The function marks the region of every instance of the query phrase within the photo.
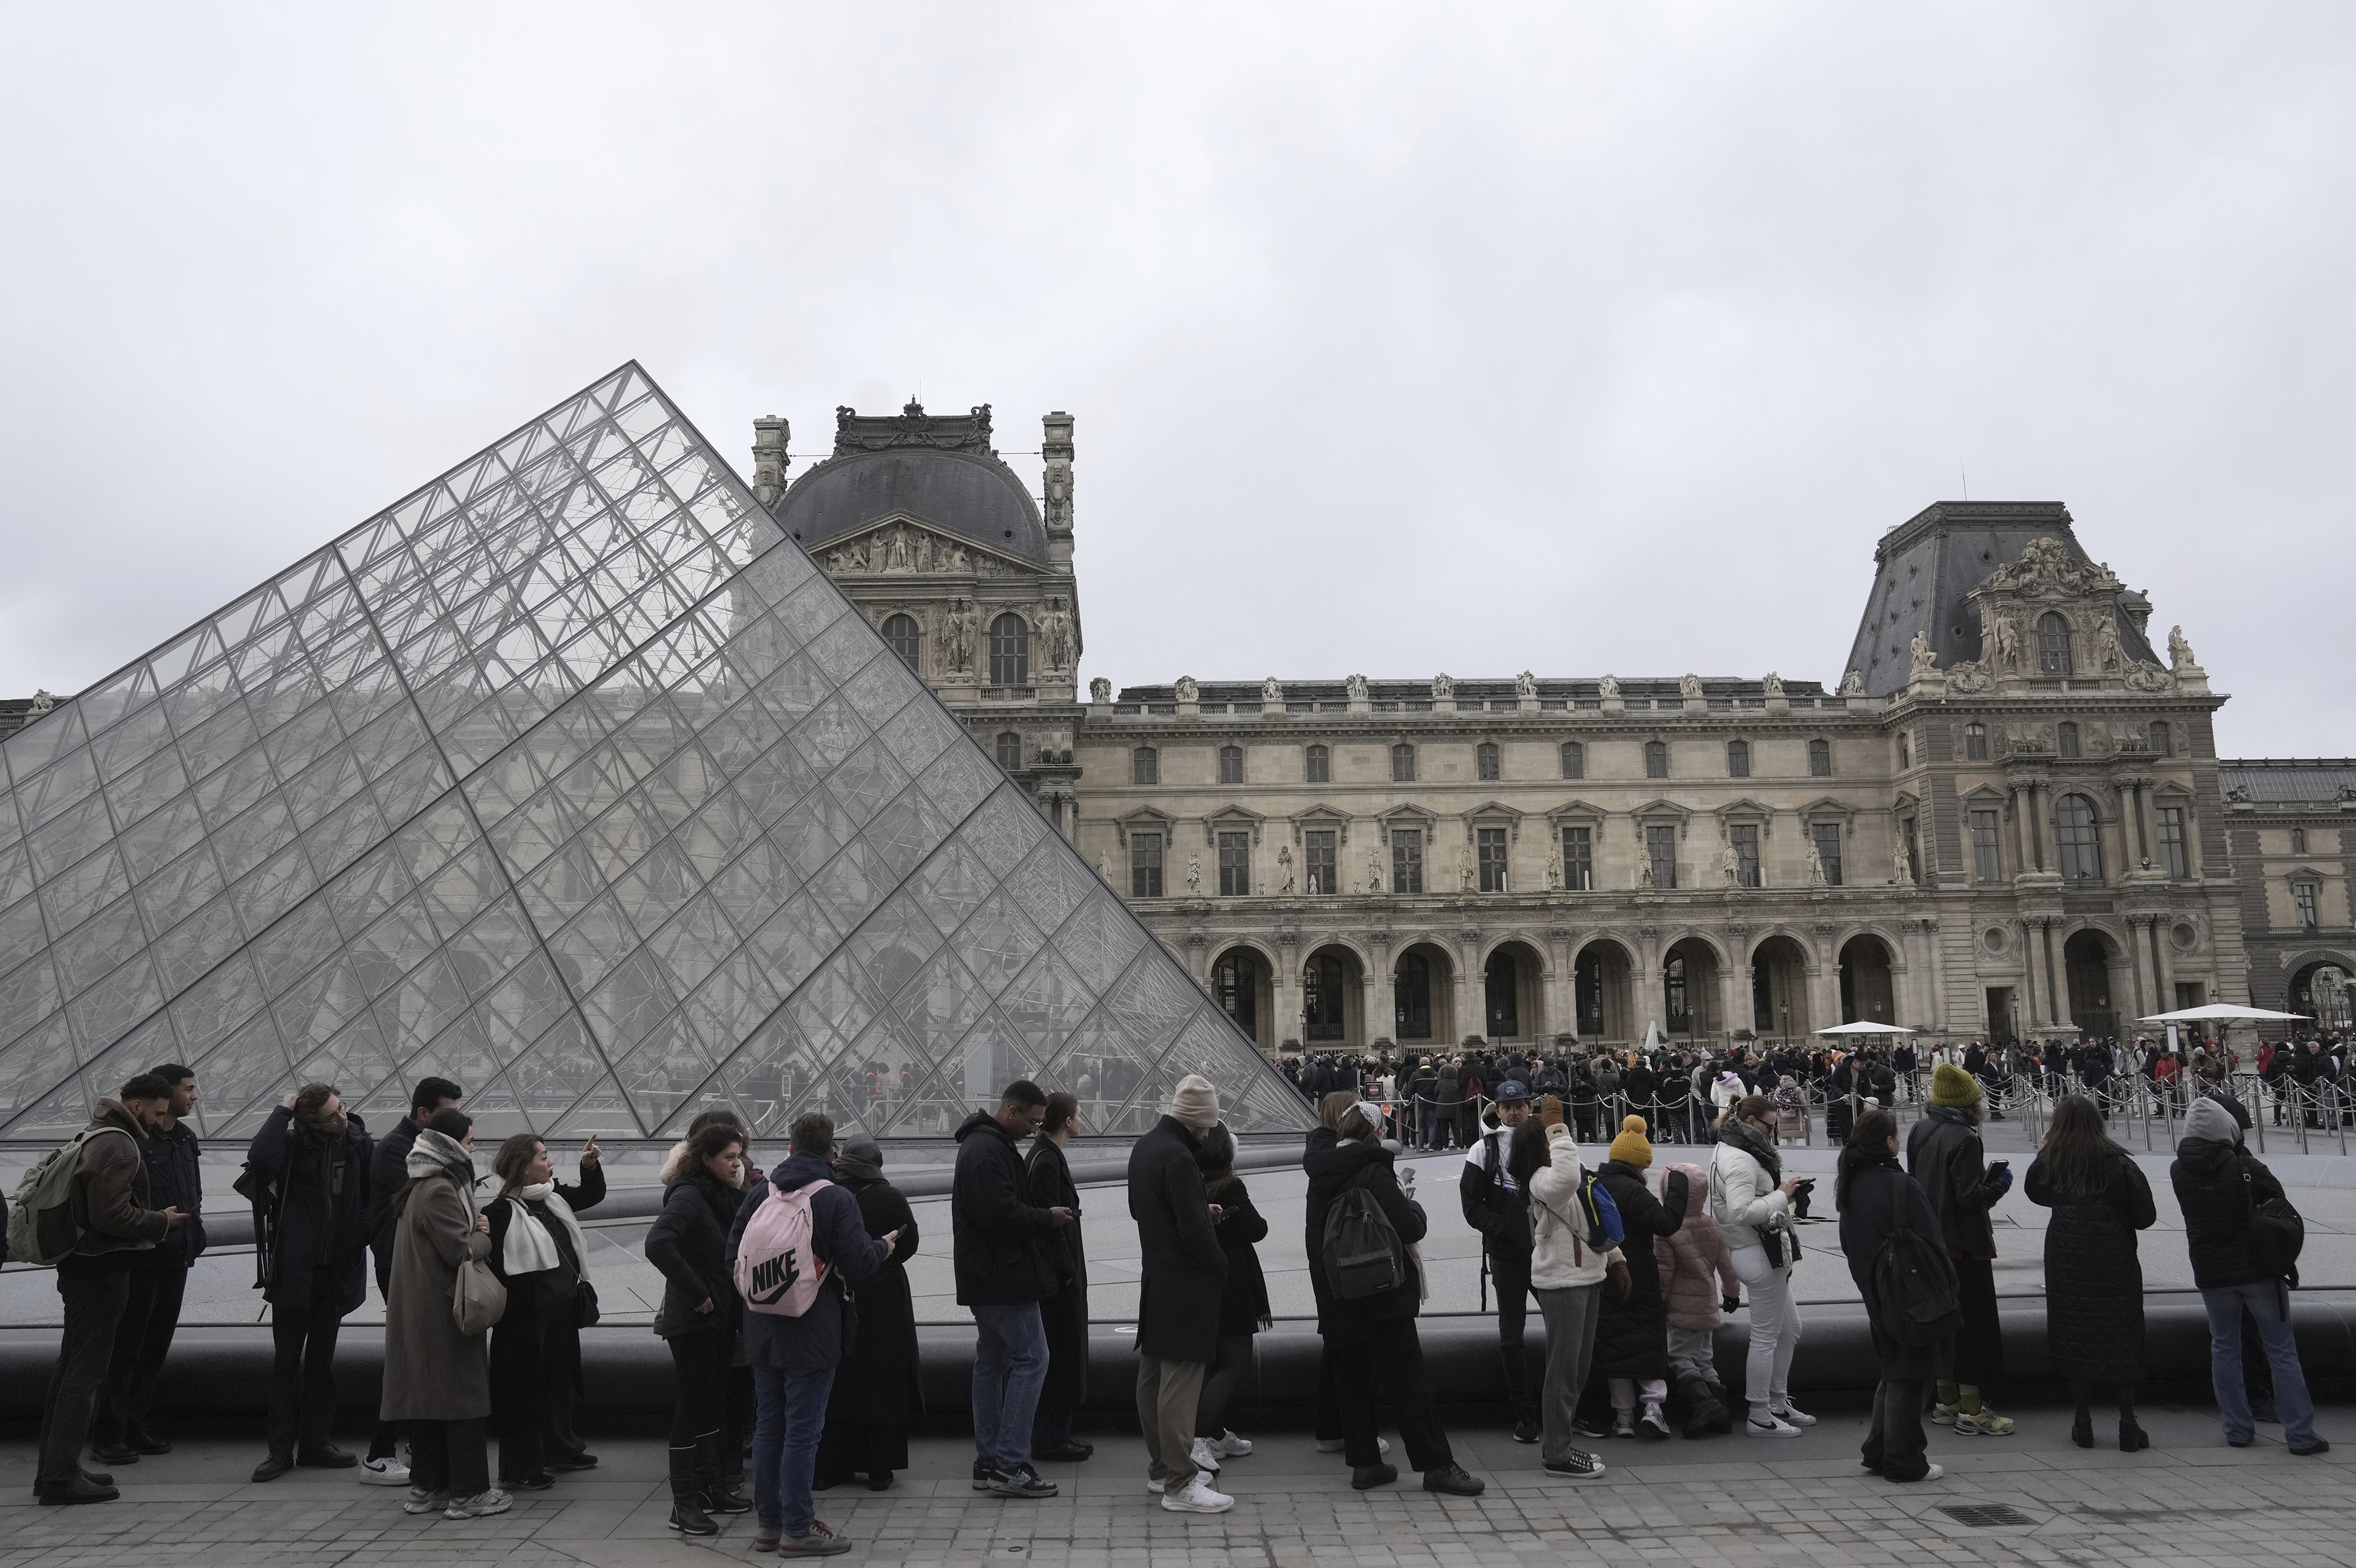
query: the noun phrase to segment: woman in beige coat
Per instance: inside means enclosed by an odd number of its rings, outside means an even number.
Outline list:
[[[484,1334],[460,1335],[451,1304],[460,1264],[488,1257],[488,1221],[476,1208],[472,1119],[454,1107],[437,1112],[422,1130],[406,1161],[407,1183],[390,1203],[396,1221],[386,1313],[386,1348],[381,1417],[406,1424],[412,1448],[412,1487],[404,1509],[412,1514],[441,1510],[450,1519],[463,1519],[503,1512],[511,1500],[489,1480],[487,1438],[491,1406]]]

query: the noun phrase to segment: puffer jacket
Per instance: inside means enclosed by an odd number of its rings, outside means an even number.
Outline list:
[[[1653,1244],[1667,1318],[1672,1326],[1688,1329],[1714,1329],[1719,1325],[1721,1297],[1740,1295],[1740,1283],[1719,1223],[1709,1213],[1709,1176],[1697,1165],[1677,1165],[1668,1168],[1687,1177],[1686,1219],[1676,1232],[1655,1238]]]
[[[1727,1248],[1734,1250],[1762,1245],[1760,1232],[1787,1212],[1789,1204],[1780,1187],[1780,1180],[1751,1152],[1722,1133],[1721,1141],[1713,1147],[1710,1212],[1719,1224]]]
[[[1395,1148],[1360,1139],[1340,1140],[1333,1130],[1318,1126],[1307,1135],[1302,1164],[1309,1180],[1304,1208],[1304,1246],[1321,1335],[1362,1335],[1378,1323],[1413,1318],[1418,1315],[1422,1291],[1419,1269],[1410,1264],[1406,1280],[1393,1290],[1356,1300],[1346,1300],[1331,1294],[1324,1272],[1323,1231],[1332,1203],[1349,1187],[1362,1184],[1374,1197],[1403,1244],[1412,1250],[1427,1232],[1429,1221],[1419,1203],[1403,1192],[1395,1176]]]
[[[2253,1206],[2285,1196],[2280,1183],[2264,1165],[2230,1142],[2188,1138],[2181,1140],[2170,1171],[2171,1183],[2185,1221],[2186,1240],[2197,1289],[2208,1289],[2266,1282],[2280,1277],[2261,1263],[2251,1243],[2249,1223]]]
[[[1600,1253],[1587,1246],[1587,1228],[1578,1193],[1585,1172],[1571,1129],[1559,1122],[1547,1130],[1547,1148],[1551,1163],[1533,1173],[1528,1183],[1533,1232],[1530,1282],[1536,1290],[1569,1288],[1599,1283],[1622,1254],[1617,1247]]]

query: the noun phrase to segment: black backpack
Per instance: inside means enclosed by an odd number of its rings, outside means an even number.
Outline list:
[[[2272,1278],[2289,1278],[2296,1286],[2297,1279],[2297,1262],[2304,1244],[2304,1221],[2297,1210],[2284,1197],[2270,1197],[2262,1203],[2255,1200],[2254,1181],[2246,1161],[2241,1165],[2248,1235],[2253,1254]]]
[[[1950,1268],[1938,1250],[1913,1230],[1901,1226],[1886,1237],[1874,1260],[1872,1273],[1882,1327],[1903,1346],[1918,1348],[1933,1345],[1953,1335],[1960,1326],[1962,1315]]]
[[[1347,1301],[1364,1300],[1398,1288],[1407,1282],[1407,1266],[1398,1232],[1365,1184],[1364,1176],[1334,1197],[1323,1224],[1322,1251],[1329,1290],[1336,1298]]]

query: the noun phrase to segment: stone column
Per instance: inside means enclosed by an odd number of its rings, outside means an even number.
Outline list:
[[[1298,932],[1280,928],[1275,943],[1278,959],[1272,983],[1276,1016],[1273,1035],[1280,1047],[1287,1039],[1303,1044],[1304,1027],[1301,1014],[1304,990]]]
[[[1548,976],[1546,990],[1546,1035],[1576,1033],[1575,974],[1571,963],[1570,946],[1574,934],[1569,929],[1557,928],[1547,931],[1549,952]]]
[[[1371,966],[1365,987],[1365,1032],[1368,1044],[1377,1039],[1391,1039],[1396,1044],[1397,1015],[1395,962],[1391,950],[1391,933],[1385,929],[1370,932],[1365,941]]]
[[[2157,913],[2148,918],[2147,938],[2152,949],[2153,971],[2158,1005],[2152,1012],[2168,1012],[2175,1009],[2171,943],[2165,932],[2173,923],[2172,917]]]
[[[1484,977],[1478,960],[1482,932],[1469,926],[1457,933],[1459,983],[1453,990],[1453,1035],[1444,1044],[1453,1052],[1469,1035],[1485,1035],[1485,998]]]
[[[2019,870],[2030,872],[2042,869],[2033,832],[2032,820],[2035,808],[2033,784],[2026,780],[2011,780],[2010,785],[2015,811]]]
[[[2146,1014],[2165,1009],[2145,1006],[2145,970],[2142,932],[2148,927],[2150,917],[2130,914],[2127,918],[2128,933],[2127,953],[2133,1004],[2131,1009],[2124,1009],[2120,1027],[2121,1038],[2126,1038],[2130,1021]]]
[[[1812,944],[1815,950],[1815,961],[1808,978],[1811,1032],[1843,1023],[1838,985],[1838,953],[1828,949],[1834,928],[1826,924],[1817,926],[1815,940]]]

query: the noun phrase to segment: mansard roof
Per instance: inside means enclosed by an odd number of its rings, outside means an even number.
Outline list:
[[[2254,801],[2335,802],[2343,789],[2356,789],[2356,758],[2265,759],[2220,759],[2219,786],[2222,790],[2245,789]]]
[[[1513,701],[1518,694],[1515,677],[1456,679],[1453,682],[1454,699],[1460,707],[1489,701]],[[1279,676],[1287,702],[1342,703],[1347,700],[1346,682],[1337,679],[1289,680]],[[1601,695],[1597,677],[1538,678],[1536,688],[1540,701],[1598,701]],[[1375,702],[1431,702],[1431,677],[1408,680],[1368,680],[1368,698]],[[1199,681],[1199,700],[1205,703],[1261,701],[1261,681]],[[1681,677],[1617,677],[1622,698],[1631,700],[1681,697]],[[1708,699],[1764,698],[1764,682],[1760,678],[1701,677],[1704,696]],[[1123,703],[1174,702],[1175,683],[1122,686],[1118,700]],[[1788,696],[1811,698],[1829,694],[1821,682],[1788,678],[1783,683]]]
[[[796,479],[773,510],[779,524],[809,552],[890,517],[905,517],[995,551],[1044,565],[1048,559],[1044,521],[1025,482],[1000,459],[991,442],[990,410],[986,403],[963,415],[929,414],[914,401],[897,416],[860,415],[849,408],[839,409],[835,453]]]

